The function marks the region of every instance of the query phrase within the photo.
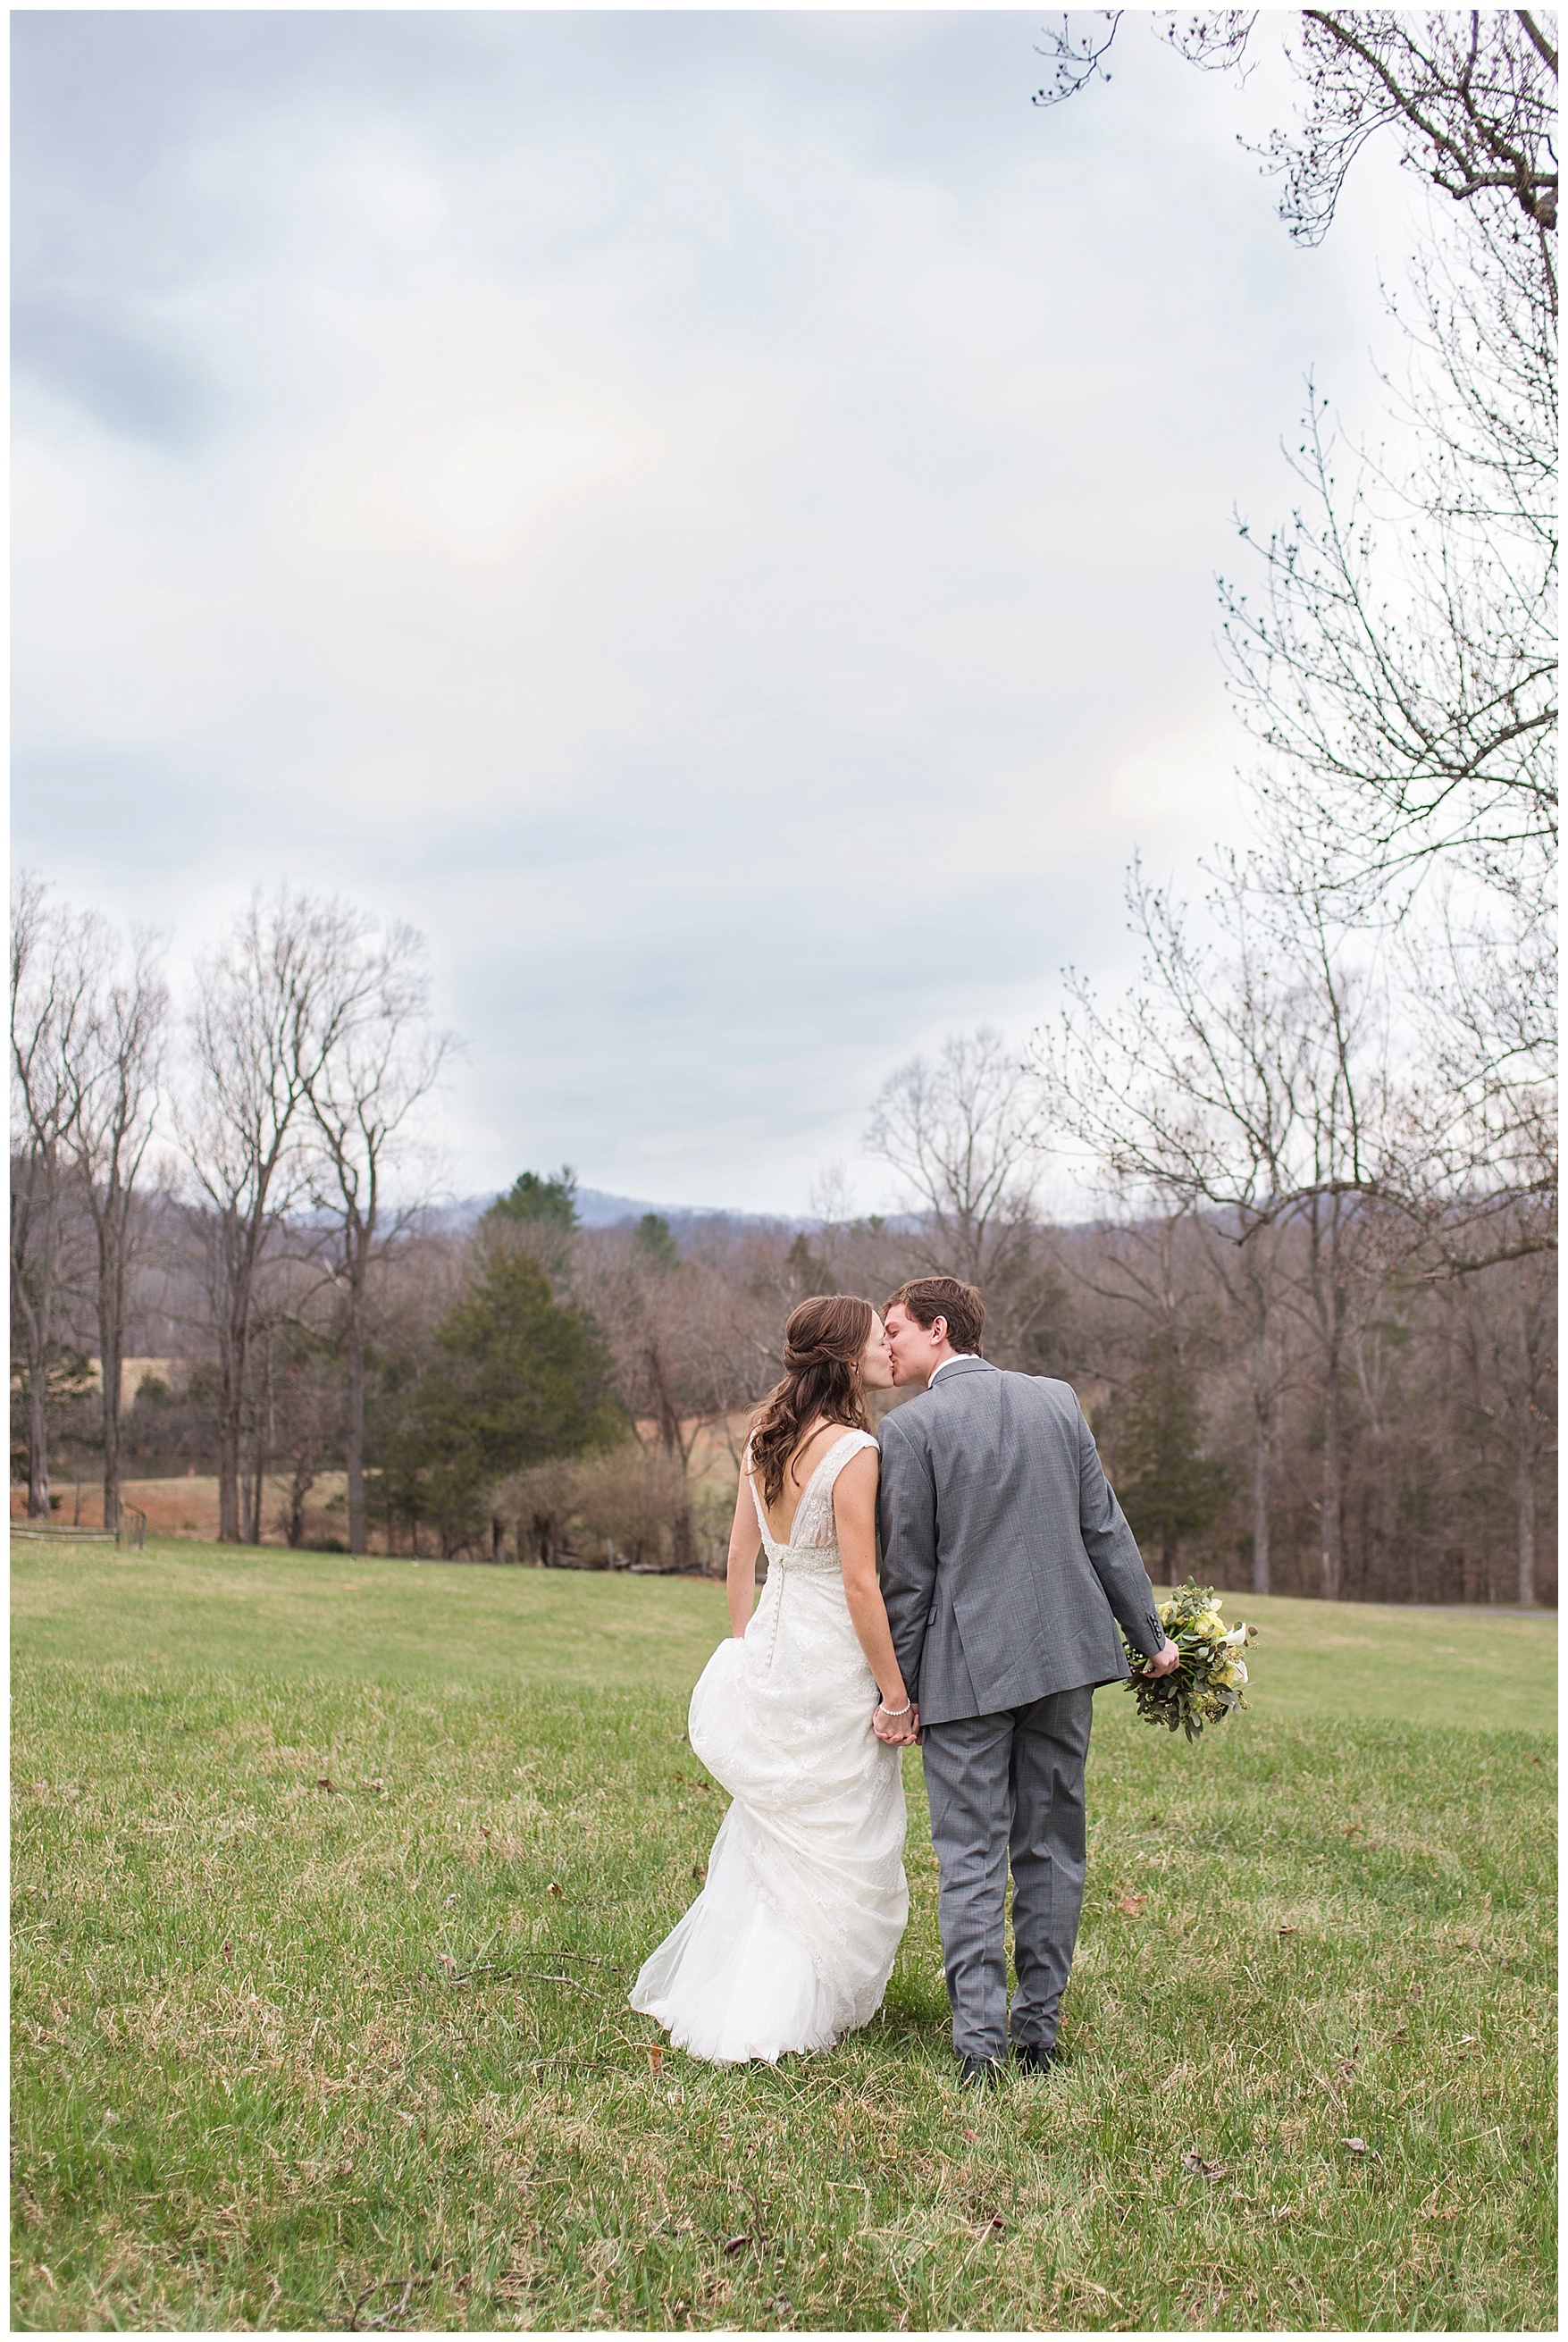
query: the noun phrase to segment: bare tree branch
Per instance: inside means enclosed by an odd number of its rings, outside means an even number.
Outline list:
[[[12,1334],[25,1377],[28,1411],[28,1516],[47,1517],[50,1511],[47,1404],[49,1376],[57,1356],[57,1320],[64,1271],[64,1216],[80,1099],[75,1070],[92,1014],[94,964],[98,946],[97,923],[46,903],[46,886],[35,874],[21,870],[12,883],[10,947],[10,1060],[13,1119],[10,1209]]]
[[[102,1392],[104,1526],[118,1528],[120,1503],[122,1382],[128,1285],[135,1252],[138,1184],[156,1122],[170,996],[161,969],[162,944],[152,933],[140,929],[132,936],[128,968],[119,944],[102,921],[91,920],[86,1015],[69,1069],[74,1102],[69,1146],[80,1196],[92,1225],[96,1256],[95,1290]]]
[[[424,1198],[405,1195],[388,1218],[385,1179],[396,1164],[408,1158],[411,1123],[440,1081],[458,1045],[455,1036],[429,1030],[425,939],[402,922],[378,938],[360,937],[357,972],[343,971],[355,1000],[331,1045],[306,1073],[305,1084],[316,1144],[306,1150],[306,1175],[315,1204],[333,1217],[332,1275],[346,1316],[347,1371],[345,1442],[348,1547],[355,1556],[366,1550],[365,1481],[366,1311],[372,1266],[413,1224]]]
[[[982,1286],[1004,1286],[1027,1256],[1036,1181],[1030,1140],[1034,1097],[1024,1067],[993,1028],[982,1026],[970,1035],[952,1036],[944,1044],[934,1066],[917,1056],[889,1076],[876,1102],[864,1144],[867,1151],[892,1165],[928,1222],[923,1246],[930,1268]]]
[[[240,1541],[241,1437],[257,1276],[265,1251],[289,1205],[306,1192],[301,1125],[313,1086],[375,998],[375,975],[362,948],[372,922],[336,901],[325,903],[280,888],[267,903],[255,895],[224,945],[200,957],[190,1030],[193,1088],[183,1105],[179,1126],[189,1166],[205,1204],[220,1376],[219,1467],[220,1540]]]

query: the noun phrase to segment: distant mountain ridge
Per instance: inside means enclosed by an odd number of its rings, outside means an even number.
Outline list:
[[[822,1225],[814,1216],[764,1214],[715,1207],[696,1207],[660,1204],[583,1186],[574,1191],[580,1226],[596,1229],[633,1226],[651,1213],[664,1221],[677,1238],[691,1237],[705,1228],[782,1228],[792,1234],[808,1232]],[[435,1227],[465,1233],[497,1199],[495,1193],[484,1193],[437,1208],[429,1216]]]

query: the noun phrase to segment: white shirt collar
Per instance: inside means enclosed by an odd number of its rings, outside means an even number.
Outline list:
[[[959,1361],[958,1359],[970,1354],[956,1354],[941,1361],[934,1370],[928,1383],[928,1388],[933,1385],[939,1375],[947,1366]]]

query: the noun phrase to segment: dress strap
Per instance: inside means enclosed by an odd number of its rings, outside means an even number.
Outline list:
[[[818,1468],[824,1474],[830,1492],[842,1470],[854,1456],[868,1447],[874,1448],[879,1445],[874,1436],[851,1427],[830,1447]]]

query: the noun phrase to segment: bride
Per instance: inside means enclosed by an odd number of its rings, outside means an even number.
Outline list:
[[[836,1295],[803,1302],[785,1323],[784,1376],[764,1405],[745,1452],[728,1554],[727,1589],[733,1632],[704,1669],[690,1703],[691,1747],[734,1799],[712,1848],[704,1891],[643,1967],[630,1999],[696,2057],[726,2064],[825,2048],[876,2013],[907,1918],[907,1892],[901,1860],[906,1823],[899,1748],[915,1740],[919,1726],[895,1657],[875,1571],[877,1447],[867,1424],[864,1393],[894,1382],[882,1322],[867,1301]],[[758,1545],[767,1552],[767,1582],[753,1613]]]

